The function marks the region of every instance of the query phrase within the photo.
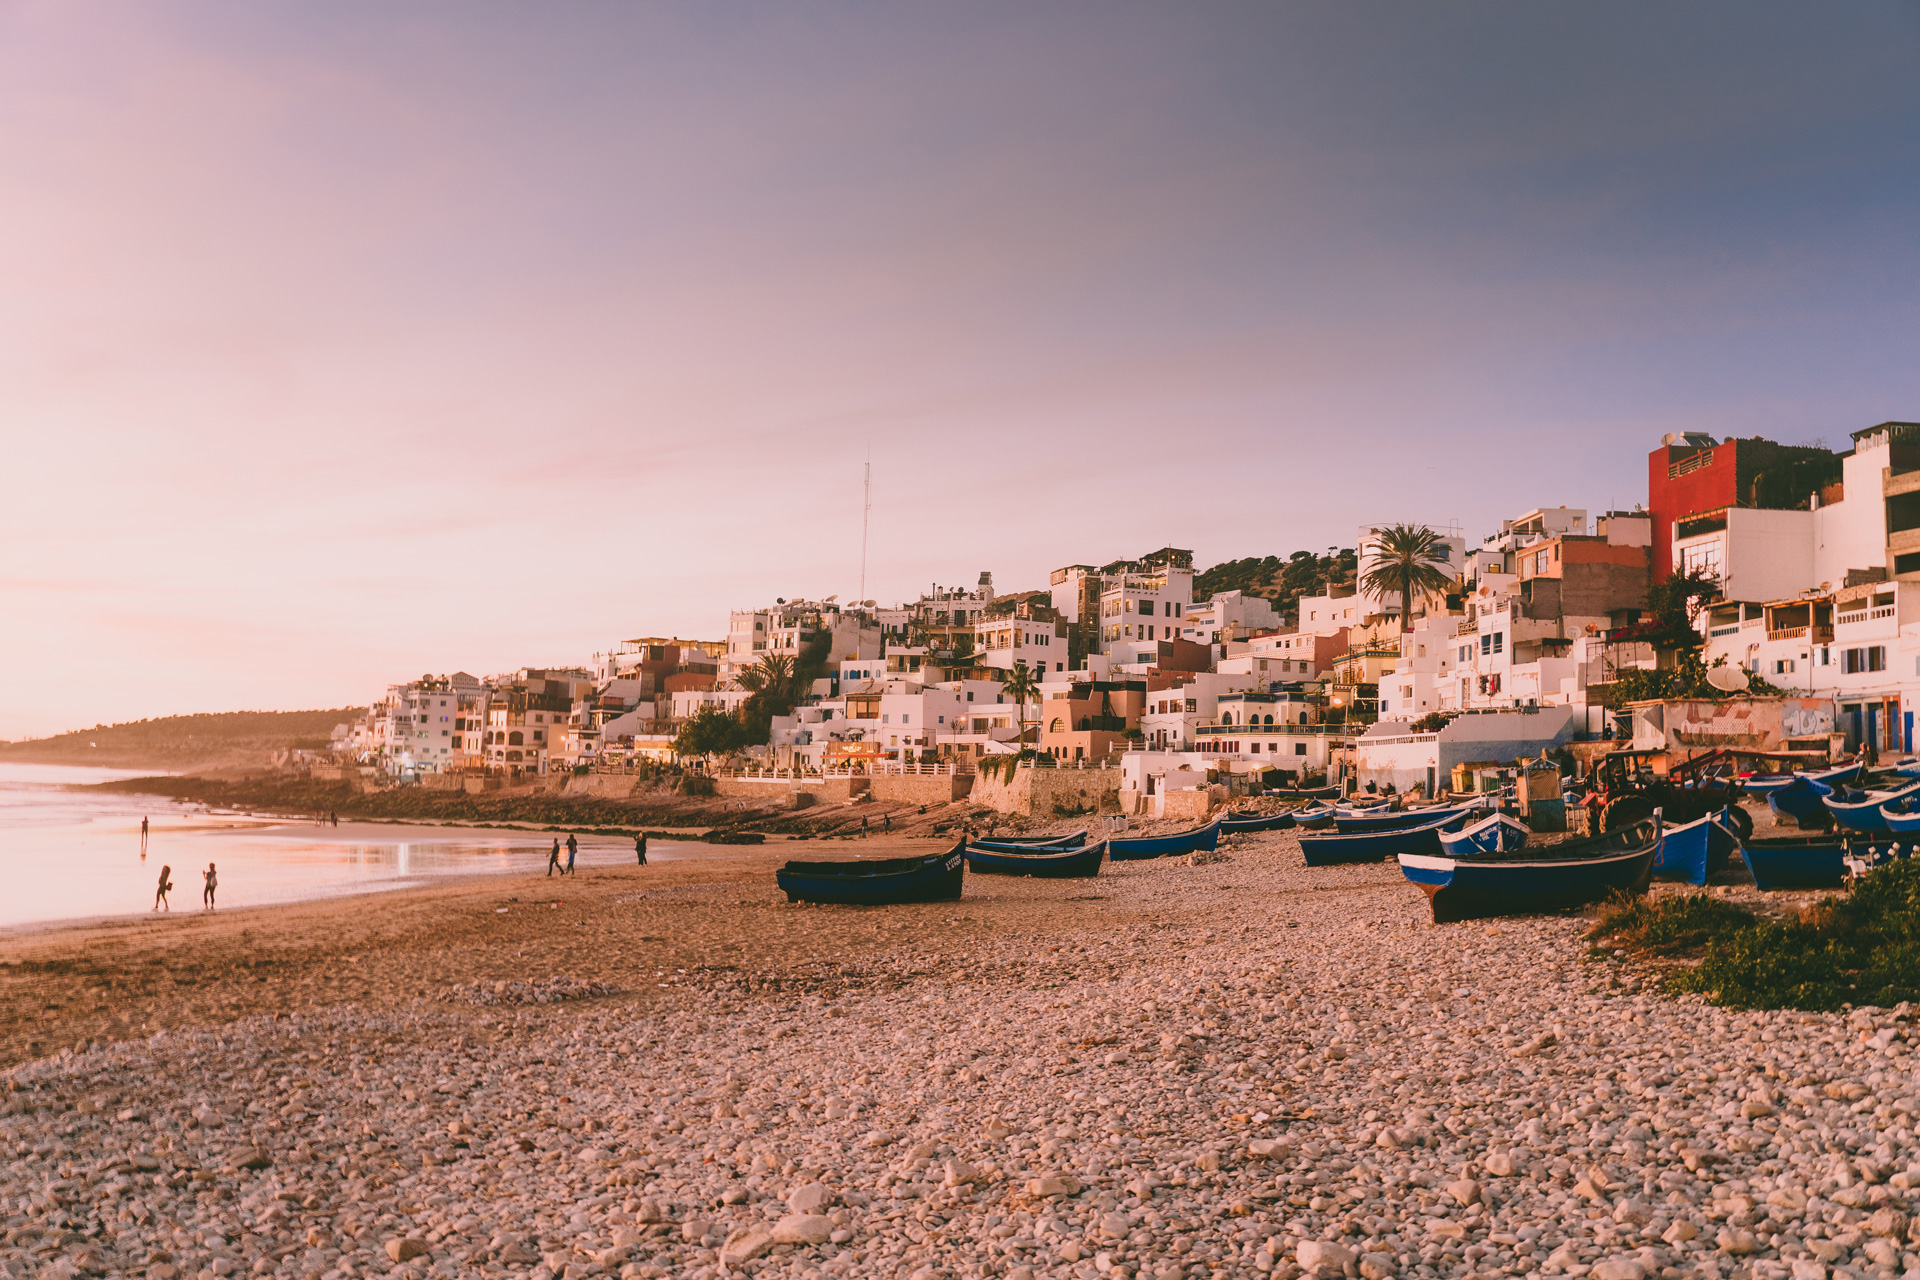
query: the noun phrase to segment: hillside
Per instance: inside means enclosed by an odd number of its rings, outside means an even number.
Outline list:
[[[11,762],[182,770],[196,768],[258,766],[269,752],[294,746],[324,747],[334,727],[363,713],[365,708],[350,708],[281,712],[247,711],[176,716],[105,725],[45,738],[0,744],[0,762]]]
[[[1348,548],[1330,556],[1299,550],[1284,560],[1277,556],[1251,557],[1223,562],[1195,575],[1192,598],[1198,603],[1211,597],[1214,593],[1236,589],[1270,599],[1282,613],[1293,612],[1298,596],[1323,593],[1329,580],[1336,586],[1351,586],[1356,574],[1356,552]]]

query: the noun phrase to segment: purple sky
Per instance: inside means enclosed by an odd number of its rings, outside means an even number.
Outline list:
[[[1920,19],[1914,6],[1164,5],[95,5],[62,0],[0,7],[0,422],[8,482],[0,533],[0,738],[173,712],[358,703],[419,672],[570,662],[635,634],[722,635],[728,608],[857,590],[861,461],[871,447],[875,491],[867,593],[887,601],[992,570],[1003,588],[1044,583],[1049,568],[1182,544],[1202,562],[1350,543],[1361,520],[1459,521],[1476,538],[1502,516],[1545,503],[1602,508],[1644,500],[1645,453],[1670,429],[1843,443],[1850,429],[1920,414]]]

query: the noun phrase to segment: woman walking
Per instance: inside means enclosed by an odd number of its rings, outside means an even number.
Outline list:
[[[644,831],[636,835],[635,844],[637,864],[643,867],[647,865],[647,837]]]
[[[553,841],[547,868],[547,877],[553,876],[560,866],[560,843],[557,837]]]
[[[215,864],[210,862],[207,869],[203,874],[205,885],[203,892],[203,902],[205,910],[213,910],[215,905],[215,894],[217,886],[217,874]]]
[[[160,872],[154,907],[155,912],[163,909],[170,910],[170,902],[168,902],[167,895],[173,886],[170,880],[171,865],[163,865]]]

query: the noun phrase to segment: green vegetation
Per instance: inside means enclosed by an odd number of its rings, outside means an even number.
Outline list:
[[[701,706],[682,726],[674,741],[674,750],[681,756],[695,757],[726,754],[747,745],[745,728],[740,719],[716,706]]]
[[[1017,707],[1020,733],[1019,743],[1026,744],[1029,703],[1038,700],[1041,691],[1039,678],[1024,663],[1016,666],[1000,681],[1003,694],[1015,702]]]
[[[46,738],[0,744],[0,761],[177,769],[216,764],[259,764],[267,753],[293,747],[324,749],[336,724],[353,722],[366,708],[346,708],[284,712],[248,711],[163,717],[95,727]]]
[[[1587,936],[1596,943],[1608,942],[1666,960],[1686,962],[1670,971],[1665,983],[1672,992],[1702,994],[1714,1003],[1733,1007],[1832,1010],[1848,1005],[1888,1006],[1920,998],[1920,861],[1894,862],[1863,877],[1846,897],[1824,899],[1794,920],[1771,919],[1702,893],[1652,900],[1642,898],[1609,910]]]
[[[1708,680],[1709,669],[1702,661],[1697,651],[1682,650],[1675,653],[1672,666],[1664,669],[1627,668],[1619,670],[1611,687],[1614,706],[1624,706],[1627,702],[1660,699],[1684,699],[1721,700],[1752,695],[1766,696],[1784,693],[1757,673],[1749,672],[1747,688],[1738,694],[1714,687]],[[1713,665],[1724,665],[1724,656]]]
[[[1367,571],[1360,580],[1362,586],[1377,595],[1393,592],[1400,596],[1402,628],[1411,630],[1415,596],[1436,593],[1445,594],[1455,586],[1452,576],[1444,568],[1449,559],[1449,550],[1438,533],[1426,526],[1396,524],[1385,530],[1369,555]]]
[[[1272,600],[1282,613],[1294,613],[1299,596],[1319,594],[1329,585],[1352,587],[1357,569],[1356,552],[1350,548],[1323,555],[1301,550],[1284,560],[1276,556],[1254,557],[1222,562],[1196,575],[1192,587],[1194,600],[1200,603],[1220,591],[1238,590]]]

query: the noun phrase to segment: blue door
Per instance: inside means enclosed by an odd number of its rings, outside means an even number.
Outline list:
[[[1865,717],[1865,729],[1862,738],[1863,745],[1871,742],[1877,749],[1881,740],[1879,734],[1879,717],[1880,707],[1876,704],[1869,703],[1864,707]]]
[[[1912,754],[1913,748],[1914,712],[1906,711],[1903,717],[1903,744],[1901,749],[1904,754]]]

